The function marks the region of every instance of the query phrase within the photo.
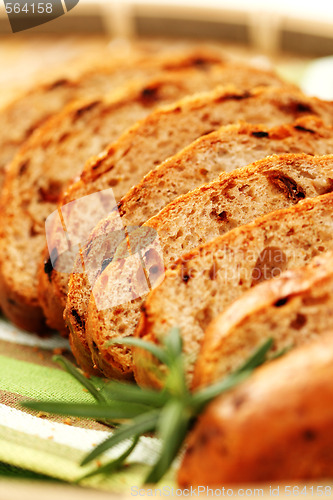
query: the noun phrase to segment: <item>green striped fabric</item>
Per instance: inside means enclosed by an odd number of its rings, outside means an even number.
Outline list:
[[[109,435],[110,429],[100,423],[84,419],[43,415],[21,408],[22,401],[27,399],[54,400],[65,402],[93,402],[92,398],[79,383],[52,361],[53,351],[61,350],[70,358],[67,341],[59,337],[43,338],[20,331],[0,317],[0,477],[15,477],[19,479],[52,480],[73,482],[90,470],[96,468],[97,462],[83,468],[78,465],[86,453]],[[156,460],[159,444],[155,439],[144,437],[130,458],[124,470],[108,476],[99,475],[86,480],[81,484],[118,493],[129,492],[131,487],[141,486],[149,466]],[[116,457],[125,449],[119,445],[105,460]],[[163,484],[173,484],[172,474]]]

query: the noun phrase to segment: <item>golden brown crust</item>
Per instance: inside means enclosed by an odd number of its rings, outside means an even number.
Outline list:
[[[1,307],[5,315],[9,318],[14,319],[16,326],[24,330],[32,332],[48,333],[49,329],[45,325],[44,319],[43,319],[39,305],[33,300],[27,300],[26,298],[27,292],[30,296],[30,289],[26,290],[17,290],[14,284],[7,280],[2,279],[0,272],[0,299]]]
[[[92,364],[91,359],[90,351],[80,337],[74,335],[70,335],[69,338],[70,343],[71,351],[74,356],[76,360],[80,360],[80,368],[82,369],[86,376],[103,376],[101,371],[97,367]],[[72,323],[67,323],[70,333],[72,328]]]
[[[109,349],[105,348],[103,350],[103,356],[100,355],[101,344],[97,344],[95,340],[98,335],[98,330],[93,338],[86,332],[88,332],[95,328],[99,329],[99,324],[94,324],[89,326],[89,313],[87,316],[85,341],[88,344],[90,353],[90,359],[92,359],[93,367],[101,372],[105,378],[120,380],[134,380],[133,369],[132,371],[131,349],[127,347],[117,346],[111,350],[111,354],[109,354]],[[94,297],[91,295],[90,303],[94,303]],[[107,336],[103,338],[103,344],[108,340]]]
[[[68,307],[64,316],[69,333],[69,339],[73,354],[79,365],[87,374],[92,374],[101,373],[96,364],[92,360],[91,352],[89,348],[85,334],[86,323],[85,318],[80,309],[77,305],[76,308],[72,307]],[[79,286],[87,287],[88,283],[84,283],[87,279],[85,274],[81,273],[80,275],[75,275],[76,280],[76,284],[80,284]],[[74,275],[71,275],[70,281],[73,279]]]
[[[201,485],[218,486],[234,483],[320,479],[333,476],[333,435],[332,431],[333,419],[332,407],[333,401],[333,338],[330,332],[318,341],[312,342],[257,370],[248,380],[225,395],[218,398],[211,404],[200,418],[188,440],[186,453],[178,473],[178,481],[181,487]]]
[[[42,307],[46,320],[46,324],[51,328],[60,332],[64,337],[68,336],[68,329],[64,321],[63,314],[63,306],[61,298],[61,295],[55,293],[52,283],[52,277],[54,270],[49,255],[47,246],[44,250],[43,255],[39,264],[38,275],[38,299]]]

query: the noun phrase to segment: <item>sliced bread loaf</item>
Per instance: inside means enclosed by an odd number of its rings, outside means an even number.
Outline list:
[[[114,58],[106,52],[103,62],[99,58],[88,65],[80,65],[49,82],[37,85],[6,106],[0,113],[0,127],[1,131],[0,144],[0,189],[2,185],[5,166],[10,162],[24,141],[47,119],[62,109],[68,103],[78,99],[102,96],[133,79],[151,76],[160,71],[166,70],[170,71],[195,66],[204,68],[214,63],[224,61],[224,57],[218,51],[207,48],[201,49],[197,47],[183,47],[177,55],[170,50],[170,54],[151,54],[147,55],[144,51],[138,50],[123,58]],[[262,85],[269,84],[279,85],[280,79],[271,72],[262,72],[268,76],[262,78]]]
[[[321,479],[333,477],[333,457],[332,453],[333,439],[333,408],[333,336],[328,329],[328,334],[292,351],[281,358],[259,368],[250,378],[228,393],[220,396],[210,405],[200,418],[189,437],[186,452],[178,473],[178,482],[182,488],[201,485],[222,487],[228,484],[253,483],[276,481],[281,482]],[[328,487],[328,494],[332,489]]]
[[[52,118],[42,127],[36,131],[15,158],[9,168],[4,187],[3,212],[1,221],[0,268],[2,287],[0,294],[0,303],[6,315],[17,325],[28,330],[42,331],[45,327],[37,295],[37,272],[45,243],[45,234],[44,225],[46,217],[55,209],[63,190],[71,179],[80,174],[86,159],[99,152],[137,120],[141,119],[159,105],[171,102],[187,94],[216,84],[215,80],[222,71],[212,71],[212,79],[208,68],[204,70],[199,67],[163,74],[158,78],[128,85],[125,89],[119,90],[99,99],[93,99],[71,105],[62,112]],[[50,298],[47,294],[43,296],[47,302]]]
[[[183,339],[186,366],[189,384],[192,380],[194,367],[198,356],[205,330],[210,322],[223,312],[227,306],[247,290],[262,281],[275,277],[285,270],[300,267],[317,254],[333,250],[332,226],[333,193],[329,193],[312,199],[304,200],[295,206],[268,214],[247,225],[235,229],[182,256],[177,266],[167,272],[163,283],[151,293],[145,303],[137,335],[143,338],[159,343],[172,326],[179,325]],[[135,350],[134,357],[135,374],[139,384],[160,386],[163,382],[163,372],[159,371],[155,361],[148,354]],[[333,156],[329,156],[313,161],[325,161],[332,165]],[[260,203],[265,206],[268,201],[264,195]],[[232,197],[232,186],[229,192]],[[297,188],[295,193],[301,193]]]
[[[254,85],[273,82],[271,74],[259,71],[251,67],[239,65],[234,63],[223,64],[210,62],[207,55],[207,60],[202,58],[200,65],[198,59],[193,60],[193,68],[187,60],[187,69],[174,67],[170,76],[164,73],[158,78],[147,81],[130,92],[122,92],[126,97],[123,104],[127,106],[127,113],[112,116],[108,110],[100,114],[100,125],[92,124],[86,126],[84,131],[90,139],[94,138],[95,153],[100,151],[106,144],[100,144],[95,138],[108,129],[102,125],[104,120],[112,120],[118,134],[109,134],[109,142],[116,138],[120,131],[141,118],[158,106],[174,101],[186,95],[215,88],[219,84],[223,84],[234,81],[242,85],[244,89]],[[79,198],[111,186],[117,199],[124,195],[129,188],[140,180],[142,176],[159,162],[154,156],[155,150],[152,145],[154,138],[154,127],[156,120],[153,119],[143,152],[140,132],[136,143],[133,138],[134,132],[125,135],[125,139],[117,143],[115,155],[111,153],[113,146],[109,149],[107,154],[97,157],[96,162],[92,161],[87,169],[91,167],[93,174],[96,167],[113,159],[118,164],[113,166],[108,163],[108,171],[99,173],[103,179],[98,176],[95,180],[84,177],[83,190],[80,182],[73,186],[63,200],[64,204]],[[40,300],[50,327],[64,330],[63,312],[65,305],[67,290],[68,276],[59,274],[56,270],[52,273],[44,273],[42,264],[40,271]],[[172,140],[163,145],[159,153],[163,159],[178,149],[177,144]],[[54,242],[49,242],[49,248],[56,245],[59,237],[56,228],[49,233],[54,234]],[[187,131],[183,132],[190,136],[188,142],[196,136]],[[137,127],[141,132],[146,127],[143,123]],[[43,261],[47,261],[49,252],[47,248]],[[73,218],[76,213],[73,206]],[[132,163],[135,155],[135,164]]]
[[[292,122],[299,117],[310,114],[319,117],[327,124],[331,125],[333,104],[309,98],[299,92],[286,89],[260,89],[245,91],[231,88],[227,89],[218,89],[212,92],[185,99],[168,108],[154,112],[144,120],[134,126],[103,154],[88,163],[79,181],[71,186],[63,200],[63,204],[98,191],[112,187],[117,201],[132,185],[137,184],[146,173],[199,137],[226,124],[230,124],[236,120],[243,120],[253,123],[263,122],[271,126],[287,122]],[[51,270],[47,267],[47,276],[43,277],[41,271],[42,289],[47,290],[49,280],[52,280],[52,288],[45,294],[53,297],[53,302],[45,311],[50,323],[61,328],[61,313],[65,307],[68,290],[68,275]],[[84,323],[73,316],[68,318],[73,328],[84,329]],[[80,216],[73,210],[73,219]],[[203,182],[208,180],[202,170]],[[55,242],[60,238],[54,233]],[[44,255],[46,261],[48,257],[47,251]],[[223,156],[226,152],[221,150]],[[56,300],[57,306],[53,305]]]
[[[249,223],[261,215],[296,204],[306,197],[314,197],[333,189],[332,174],[333,156],[315,157],[304,155],[282,155],[269,157],[251,165],[220,176],[219,180],[202,186],[172,202],[157,215],[145,223],[142,228],[149,227],[155,231],[159,238],[160,251],[167,269],[186,251],[208,242],[236,227]],[[116,257],[102,272],[96,281],[91,295],[86,326],[86,335],[94,362],[105,375],[110,376],[109,371],[121,366],[121,372],[126,374],[132,370],[131,354],[127,348],[123,353],[119,346],[105,348],[105,340],[121,336],[133,335],[140,317],[140,308],[144,301],[144,297],[124,300],[120,305],[110,307],[116,304],[121,291],[117,288],[116,283],[122,280],[122,291],[133,290],[137,285],[135,271],[130,275],[124,259]],[[202,333],[199,328],[208,318],[203,315],[202,322],[197,325],[197,319],[187,317],[193,304],[187,304],[181,294],[173,293],[174,287],[178,286],[178,274],[176,281],[172,281],[171,275],[167,274],[165,282],[148,297],[146,318],[148,326],[144,325],[144,336],[152,337],[158,341],[178,310],[185,320],[173,324],[188,325],[186,332],[187,337],[184,346],[186,354],[191,358],[196,355]],[[219,276],[215,276],[215,259],[207,270],[208,278],[203,282],[193,279],[193,285],[200,296],[203,307],[211,292],[210,286],[217,287]],[[150,304],[154,302],[155,295],[161,312],[153,328],[153,335],[150,331]],[[172,288],[171,296],[176,305],[165,300],[162,292]],[[157,264],[155,259],[153,263],[147,262],[146,267],[149,276]],[[140,366],[145,363],[145,357],[140,357],[135,370],[140,374]],[[144,260],[146,254],[150,255],[151,250],[149,246],[142,251]],[[185,257],[184,267],[189,259]]]
[[[121,199],[116,212],[108,217],[93,231],[80,256],[77,265],[84,261],[86,270],[90,269],[88,278],[82,271],[71,275],[65,313],[70,330],[70,339],[74,353],[79,363],[88,372],[92,367],[90,351],[85,338],[85,330],[86,314],[91,292],[91,285],[99,274],[104,262],[110,258],[111,250],[102,237],[123,226],[140,225],[155,214],[174,198],[187,192],[205,182],[213,180],[223,171],[227,172],[274,153],[299,152],[310,154],[326,154],[333,150],[333,128],[324,126],[321,120],[311,117],[305,117],[298,120],[292,125],[283,125],[271,128],[261,125],[240,124],[223,127],[217,131],[200,138],[176,155],[168,159],[149,173]],[[49,280],[41,267],[40,286],[46,299],[50,298],[49,315],[54,314],[54,323],[58,317],[62,320],[62,302],[55,300],[52,290],[48,290]],[[56,291],[58,275],[53,272],[51,283]],[[227,224],[232,227],[231,221]],[[59,304],[58,311],[55,305]]]
[[[244,294],[227,308],[206,330],[201,350],[195,370],[193,385],[195,389],[201,386],[208,385],[237,369],[251,354],[255,348],[269,338],[275,340],[271,350],[276,352],[297,346],[329,331],[333,331],[333,254],[329,253],[315,258],[305,267],[284,272],[278,278],[264,282]]]

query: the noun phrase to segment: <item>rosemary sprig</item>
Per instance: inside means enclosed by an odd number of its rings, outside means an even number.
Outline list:
[[[76,378],[79,383],[84,386],[84,388],[88,390],[98,403],[105,403],[106,401],[105,397],[101,394],[99,389],[86,377],[71,363],[65,358],[61,356],[57,355],[53,357],[53,361],[63,366],[66,371],[75,378]]]
[[[111,436],[97,446],[85,457],[81,463],[82,466],[86,465],[106,451],[117,445],[127,439],[134,437],[139,437],[145,433],[153,431],[157,426],[159,419],[159,411],[155,410],[151,410],[142,414],[131,420],[131,423],[125,423],[117,429],[115,431]]]
[[[150,408],[146,405],[134,404],[128,405],[128,403],[122,402],[114,402],[107,404],[103,403],[95,404],[85,404],[79,403],[73,404],[69,404],[58,402],[45,402],[43,404],[44,412],[67,416],[69,407],[70,407],[71,417],[78,417],[98,419],[103,419],[116,422],[120,420],[126,420],[134,418],[146,412]],[[24,404],[29,407],[31,409],[39,411],[41,403],[39,402],[32,401]]]
[[[182,446],[189,430],[197,417],[211,400],[220,394],[231,389],[247,378],[255,368],[266,361],[266,356],[272,345],[272,339],[268,340],[256,350],[254,354],[236,371],[219,382],[193,393],[188,390],[183,362],[182,341],[178,328],[173,328],[161,346],[135,338],[127,338],[120,340],[113,340],[112,343],[139,347],[148,351],[166,367],[165,386],[162,391],[141,388],[133,384],[112,381],[104,383],[102,387],[98,387],[95,380],[87,380],[79,370],[66,360],[56,356],[55,361],[60,362],[69,373],[73,376],[88,390],[95,400],[95,404],[72,404],[57,402],[24,402],[24,406],[35,410],[64,415],[93,418],[110,422],[122,422],[107,439],[93,449],[82,461],[80,465],[86,465],[117,445],[128,440],[132,440],[131,444],[121,456],[84,476],[80,480],[96,474],[107,474],[119,469],[138,443],[141,436],[147,433],[155,434],[161,441],[161,451],[157,461],[148,474],[145,483],[157,483],[170,467]]]
[[[161,411],[156,431],[162,443],[162,447],[159,458],[148,475],[145,482],[149,484],[158,482],[168,470],[178,453],[182,445],[188,431],[192,415],[187,409],[185,404],[178,399],[172,398]]]
[[[147,389],[143,390],[135,384],[126,384],[126,389],[124,392],[124,383],[114,381],[110,381],[102,390],[102,393],[105,398],[110,401],[124,402],[128,403],[128,402],[151,406],[158,408],[164,407],[168,400],[168,394],[164,390],[159,392],[154,390]]]
[[[121,455],[116,459],[109,462],[102,466],[98,470],[98,474],[109,474],[116,471],[122,467],[125,460],[132,452],[136,446],[138,442],[139,438],[135,436],[132,443],[128,449]],[[96,470],[94,470],[86,474],[77,479],[75,482],[79,483],[83,480],[93,476],[97,474]]]

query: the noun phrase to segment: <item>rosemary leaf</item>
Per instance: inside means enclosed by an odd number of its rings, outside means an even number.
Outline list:
[[[159,458],[151,470],[145,481],[145,484],[156,483],[160,480],[167,471],[177,455],[180,448],[185,438],[189,427],[190,415],[181,400],[172,398],[162,410],[158,424],[157,431],[158,435],[163,443]]]
[[[164,349],[151,342],[145,341],[141,339],[133,337],[126,337],[121,339],[113,339],[105,342],[104,346],[107,347],[115,344],[132,346],[141,348],[149,352],[158,359],[164,364],[169,365],[169,358],[167,354]]]
[[[250,376],[253,370],[248,370],[233,374],[218,382],[203,389],[199,390],[193,394],[190,402],[191,406],[195,409],[195,413],[198,414],[202,411],[206,404],[207,404],[213,399],[223,393],[233,388],[242,382]]]
[[[295,346],[291,345],[284,348],[282,348],[276,352],[275,352],[269,357],[269,361],[272,361],[281,357],[290,351],[290,350]]]
[[[177,327],[173,327],[170,331],[168,335],[165,339],[164,344],[169,355],[171,359],[172,360],[176,359],[181,356],[182,356],[182,344],[183,346],[182,338],[180,334],[180,329]]]
[[[165,391],[160,391],[147,389],[143,389],[133,384],[116,382],[113,381],[106,384],[101,391],[103,395],[106,399],[110,399],[114,401],[119,401],[143,404],[155,408],[161,408],[168,401],[169,397]]]
[[[160,411],[154,410],[134,418],[131,423],[121,425],[112,435],[92,450],[92,452],[87,455],[81,463],[82,466],[87,464],[99,456],[106,451],[125,440],[134,436],[140,436],[148,432],[155,430],[158,420]]]
[[[105,403],[105,398],[101,394],[98,388],[97,388],[91,383],[89,379],[84,376],[76,367],[62,356],[54,356],[53,361],[63,366],[67,372],[73,376],[78,382],[86,388],[95,399],[97,401],[101,403]]]
[[[59,363],[89,391],[96,400],[96,404],[84,404],[52,402],[26,402],[22,405],[28,408],[65,415],[102,419],[108,426],[110,421],[125,420],[109,437],[90,452],[83,460],[81,465],[85,465],[116,445],[130,439],[134,440],[131,445],[118,459],[112,461],[80,478],[80,480],[96,474],[109,473],[118,469],[133,450],[142,435],[149,432],[157,433],[162,441],[162,449],[157,461],[146,479],[146,483],[154,483],[159,481],[167,471],[180,450],[189,428],[208,403],[222,393],[228,391],[249,377],[255,368],[266,361],[268,351],[272,348],[273,339],[266,340],[240,368],[219,382],[193,393],[188,390],[182,352],[182,339],[178,328],[173,328],[162,346],[133,337],[108,341],[105,345],[117,344],[135,346],[148,351],[168,368],[165,373],[164,389],[160,391],[141,388],[131,384],[112,381],[105,383],[101,390],[91,381],[85,378],[81,372],[64,358],[58,356],[53,358]]]
[[[88,478],[101,474],[105,474],[114,472],[120,468],[123,464],[126,459],[132,452],[136,446],[139,440],[139,436],[136,436],[133,441],[131,445],[121,456],[116,459],[109,462],[102,466],[97,468],[76,480],[75,483],[78,483]]]
[[[202,411],[203,407],[220,394],[231,389],[243,381],[250,376],[254,369],[265,362],[267,354],[273,343],[273,339],[270,338],[265,341],[243,365],[230,375],[220,381],[194,393],[191,399],[191,403],[197,410],[199,414]]]
[[[145,405],[133,404],[126,404],[117,402],[110,404],[90,404],[51,402],[43,401],[39,402],[31,401],[26,401],[21,404],[25,407],[34,410],[61,415],[87,418],[116,420],[127,420],[147,412],[150,408]]]
[[[182,356],[179,356],[171,362],[165,381],[165,386],[168,393],[181,399],[187,399],[189,395],[185,375]]]
[[[177,396],[181,399],[188,397],[189,393],[187,386],[183,361],[183,355],[182,350],[183,344],[179,328],[172,328],[164,341],[165,349],[169,358],[168,366],[169,368],[165,381],[165,387],[170,394]]]
[[[266,361],[266,357],[268,352],[271,348],[273,344],[273,340],[274,339],[270,338],[263,343],[245,363],[234,373],[239,373],[243,371],[253,370],[254,369],[262,364]]]

